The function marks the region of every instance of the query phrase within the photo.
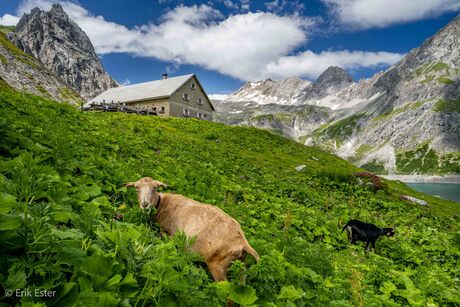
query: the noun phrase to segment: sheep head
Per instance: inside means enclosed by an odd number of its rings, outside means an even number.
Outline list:
[[[166,187],[168,186],[164,183],[156,180],[154,180],[150,177],[145,177],[133,182],[129,182],[124,186],[129,187],[133,187],[136,189],[140,208],[145,210],[156,206],[159,196],[156,190],[159,186]]]
[[[386,236],[391,237],[395,235],[395,228],[383,228],[383,230]]]

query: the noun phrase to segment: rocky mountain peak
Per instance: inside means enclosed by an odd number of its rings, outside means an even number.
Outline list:
[[[311,87],[306,89],[301,100],[303,101],[316,100],[321,99],[329,95],[336,93],[349,86],[353,83],[352,77],[343,69],[339,67],[335,66],[330,66],[320,75],[315,83]]]
[[[57,3],[53,4],[51,9],[50,12],[50,13],[57,14],[66,15],[66,14],[61,5]]]
[[[353,82],[352,78],[345,70],[340,67],[335,66],[331,66],[325,70],[317,79],[317,83],[322,85],[325,86],[331,86],[340,85],[344,83],[348,84]]]
[[[38,8],[34,8],[29,14],[24,14],[16,28],[16,32],[8,37],[23,51],[30,54],[40,60],[44,66],[54,73],[67,85],[78,92],[83,97],[88,99],[93,97],[109,88],[118,86],[117,82],[112,79],[105,71],[99,59],[89,38],[83,30],[72,20],[68,16],[60,4],[54,4],[49,12],[43,11]]]
[[[258,104],[277,104],[288,105],[295,104],[298,98],[303,92],[305,88],[310,87],[312,82],[295,77],[291,77],[284,79],[275,81],[269,78],[264,80],[247,82],[239,89],[226,99],[228,101],[252,101]]]

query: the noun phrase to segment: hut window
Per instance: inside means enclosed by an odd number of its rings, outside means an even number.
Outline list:
[[[193,91],[194,89],[195,91],[196,87],[195,83],[191,83],[190,87]]]
[[[188,117],[190,114],[190,113],[189,109],[185,108],[183,110],[183,115]]]
[[[189,95],[187,93],[183,93],[183,100],[189,101],[187,100],[189,100]]]
[[[203,103],[203,99],[202,98],[198,98],[197,101],[198,104],[202,105]]]

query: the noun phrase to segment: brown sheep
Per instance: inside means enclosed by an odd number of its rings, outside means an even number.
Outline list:
[[[184,232],[188,238],[197,237],[192,247],[196,251],[202,255],[215,281],[220,281],[227,280],[226,273],[231,262],[237,259],[243,260],[247,253],[251,254],[258,262],[259,256],[255,250],[249,245],[241,228],[238,222],[223,211],[217,207],[205,204],[199,202],[178,194],[166,193],[158,193],[156,189],[160,186],[166,187],[166,184],[148,177],[146,177],[134,182],[128,182],[125,187],[135,187],[137,191],[138,200],[141,209],[145,210],[154,207],[157,209],[156,218],[161,227],[168,235],[172,235],[179,230]]]

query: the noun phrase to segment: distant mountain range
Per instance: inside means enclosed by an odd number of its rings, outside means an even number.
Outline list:
[[[370,170],[383,173],[421,173],[425,174],[460,173],[460,47],[460,15],[418,48],[414,49],[399,62],[385,71],[378,73],[371,78],[354,82],[347,72],[338,67],[329,67],[314,83],[297,78],[290,78],[278,81],[268,80],[249,82],[224,100],[213,100],[218,113],[215,120],[232,125],[249,125],[267,129],[306,144],[319,146]]]

